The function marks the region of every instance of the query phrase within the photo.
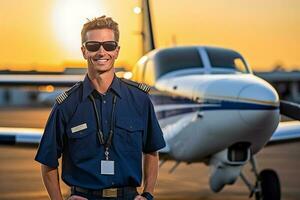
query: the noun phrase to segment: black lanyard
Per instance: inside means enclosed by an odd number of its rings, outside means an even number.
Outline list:
[[[91,100],[93,104],[93,107],[95,112],[97,125],[97,130],[98,128],[97,134],[99,141],[101,145],[104,145],[106,151],[105,154],[107,157],[108,160],[108,150],[110,147],[112,143],[112,139],[114,131],[115,121],[115,111],[116,101],[117,99],[115,94],[113,94],[113,101],[111,117],[110,129],[108,138],[105,143],[104,136],[104,135],[101,129],[101,126],[99,114],[97,108],[95,101],[95,100],[92,94],[90,94],[89,97]]]

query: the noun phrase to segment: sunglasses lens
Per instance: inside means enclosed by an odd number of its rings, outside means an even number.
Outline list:
[[[104,49],[107,51],[114,51],[117,47],[118,46],[116,42],[112,41],[106,41],[108,42],[103,42],[102,44]]]
[[[98,42],[86,42],[85,45],[86,49],[91,52],[95,52],[99,50],[101,44]]]
[[[85,45],[86,49],[91,52],[95,52],[99,50],[101,45],[103,46],[104,50],[109,51],[114,51],[117,47],[118,46],[117,42],[113,41],[100,42],[94,41],[88,41],[90,42],[86,42]]]

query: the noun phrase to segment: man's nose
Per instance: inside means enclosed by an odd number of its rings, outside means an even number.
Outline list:
[[[100,47],[98,51],[98,52],[103,53],[105,52],[105,48],[104,50],[103,45],[100,45]]]

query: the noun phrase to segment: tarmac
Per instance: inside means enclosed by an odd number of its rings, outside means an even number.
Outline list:
[[[248,200],[250,192],[239,177],[234,185],[227,186],[219,193],[213,193],[209,188],[209,180],[210,168],[201,163],[189,164],[181,163],[172,174],[168,172],[176,162],[168,160],[160,169],[155,194],[156,200],[184,200],[188,199],[195,200]],[[40,172],[40,165],[34,159],[36,148],[0,145],[0,199],[11,200],[23,199],[21,200],[49,199],[42,183]],[[277,172],[281,180],[282,192],[282,200],[300,200],[300,142],[297,143],[291,143],[265,147],[257,156],[258,169],[272,168]],[[44,127],[50,111],[49,108],[41,108],[21,109],[23,108],[6,109],[0,108],[0,126],[19,127]],[[69,189],[61,180],[61,186],[64,197],[68,197]],[[248,177],[253,181],[253,176],[250,170],[250,166],[246,165],[243,170]]]

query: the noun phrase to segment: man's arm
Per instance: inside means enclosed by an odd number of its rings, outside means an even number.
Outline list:
[[[158,167],[159,157],[158,152],[154,152],[150,153],[144,154],[144,188],[143,192],[148,192],[152,194],[153,194],[154,190],[154,189],[158,175]]]
[[[58,169],[56,168],[52,168],[42,164],[41,167],[42,176],[44,184],[47,190],[51,200],[63,200],[59,183],[59,176]]]
[[[154,190],[156,182],[158,175],[158,166],[159,156],[157,152],[153,152],[151,153],[145,153],[144,156],[144,187],[143,192],[147,192],[153,195]],[[139,195],[135,197],[135,200],[145,200],[146,198],[140,195]]]
[[[151,153],[145,153],[144,156],[144,188],[143,192],[148,192],[152,195],[153,195],[154,189],[156,182],[158,174],[158,163],[159,159],[158,154],[157,152],[153,152]],[[135,197],[135,200],[145,200],[146,198],[140,195],[139,195]]]

